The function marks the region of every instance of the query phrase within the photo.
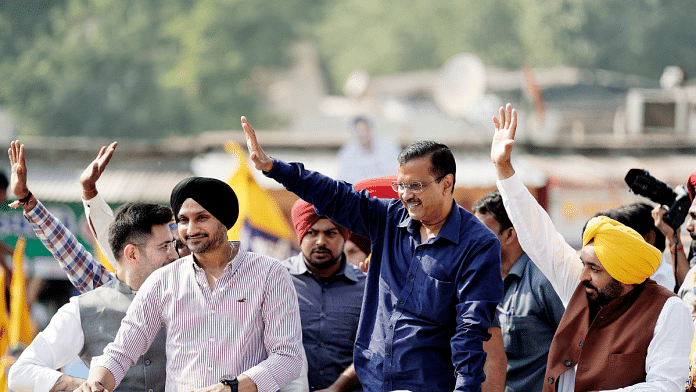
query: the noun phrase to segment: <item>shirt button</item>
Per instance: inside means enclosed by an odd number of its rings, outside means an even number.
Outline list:
[[[395,327],[393,325],[389,325],[389,328],[392,329]]]
[[[320,347],[324,347],[324,342],[320,342],[319,345]]]
[[[321,369],[319,372],[320,375],[323,375],[324,373],[323,369],[322,371]]]
[[[320,312],[320,318],[325,318],[326,316],[326,314],[322,312],[321,314]]]
[[[148,392],[154,392],[154,390],[153,389],[149,389]]]
[[[151,365],[151,361],[149,359],[144,361],[145,366],[147,366]]]
[[[405,302],[403,300],[399,300],[399,304],[403,304]]]
[[[548,377],[548,383],[553,383],[554,380],[553,377]]]
[[[322,292],[326,292],[326,288],[324,288],[326,287],[322,288]]]
[[[214,340],[214,338],[212,337],[208,340],[211,342],[215,341]]]
[[[409,274],[409,279],[413,279],[414,277],[414,276],[412,273],[410,276]]]
[[[208,371],[212,371],[214,369],[212,367],[208,367]]]
[[[390,357],[392,355],[390,353],[386,353],[386,357]]]
[[[564,364],[566,367],[571,367],[572,363],[570,360],[566,360],[565,359]]]

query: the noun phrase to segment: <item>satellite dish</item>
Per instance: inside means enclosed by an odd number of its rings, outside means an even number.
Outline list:
[[[344,91],[346,95],[352,98],[358,98],[362,96],[367,90],[369,83],[370,78],[368,73],[362,69],[356,69],[350,73],[348,77],[344,86]]]
[[[483,97],[486,89],[486,75],[484,63],[477,56],[467,53],[462,53],[451,58],[444,64],[434,87],[433,98],[438,107],[446,114],[453,117],[461,117],[466,115],[474,108],[476,103]]]

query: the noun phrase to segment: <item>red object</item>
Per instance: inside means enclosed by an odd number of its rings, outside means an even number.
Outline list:
[[[691,200],[693,201],[696,194],[696,172],[691,174],[687,182],[687,189]]]
[[[353,185],[357,191],[365,190],[369,191],[371,197],[384,198],[388,199],[393,198],[398,199],[398,193],[391,188],[392,182],[397,181],[397,175],[390,176],[387,176],[362,180]]]
[[[291,217],[298,241],[298,243],[301,243],[302,239],[310,228],[321,218],[316,212],[314,206],[299,198],[294,204],[291,211]],[[350,237],[350,232],[345,228],[336,224],[335,225],[338,230],[340,235],[346,240]]]

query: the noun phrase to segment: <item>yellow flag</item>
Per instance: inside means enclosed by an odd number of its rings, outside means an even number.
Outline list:
[[[26,297],[26,285],[23,266],[24,252],[26,240],[20,237],[16,242],[13,258],[13,273],[10,292],[11,294],[11,305],[9,329],[9,345],[11,346],[17,343],[22,342],[28,346],[33,339],[34,335]]]
[[[8,327],[9,329],[9,319],[7,313],[6,295],[5,286],[5,281],[6,273],[5,269],[0,269],[0,336],[0,356],[4,355],[9,342]]]
[[[8,356],[3,356],[0,360],[0,392],[4,392],[8,391],[7,384],[7,380],[6,375],[9,367],[14,363],[16,359],[12,357]]]
[[[235,240],[242,240],[244,246],[251,251],[282,259],[289,257],[295,252],[292,246],[295,236],[294,232],[271,196],[257,184],[247,164],[245,151],[237,144],[233,142],[227,142],[224,149],[237,159],[237,169],[228,182],[235,192],[238,198],[240,211],[238,220],[234,227],[228,232],[228,238]]]
[[[96,257],[97,261],[101,263],[109,272],[115,273],[115,269],[101,250],[98,243],[97,244],[96,239],[93,248],[93,253]]]

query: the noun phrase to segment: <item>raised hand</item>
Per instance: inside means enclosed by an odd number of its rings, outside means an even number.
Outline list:
[[[115,141],[108,146],[102,146],[97,156],[87,167],[80,176],[80,180],[83,190],[83,195],[87,201],[88,200],[97,195],[96,187],[96,183],[108,164],[118,144],[119,143]]]
[[[265,154],[265,153],[260,147],[257,142],[255,132],[244,115],[241,119],[242,126],[246,136],[247,144],[251,159],[254,163],[256,169],[268,172],[273,168],[273,160]]]
[[[27,185],[27,171],[24,154],[25,149],[23,144],[22,144],[17,140],[11,142],[11,147],[7,150],[11,165],[11,176],[10,187],[12,191],[18,199],[24,199],[30,194]]]
[[[496,167],[499,179],[505,179],[513,175],[514,173],[510,160],[517,124],[517,113],[508,102],[505,108],[500,107],[500,119],[493,117],[493,121],[495,126],[495,130],[491,150],[491,158]]]

